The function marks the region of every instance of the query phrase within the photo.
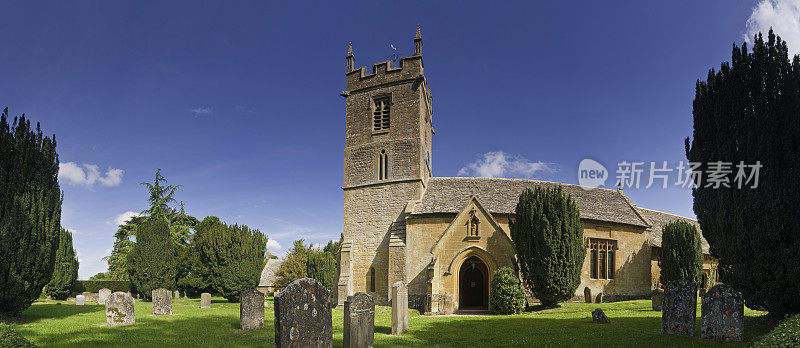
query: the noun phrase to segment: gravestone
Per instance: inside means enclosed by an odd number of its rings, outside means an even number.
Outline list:
[[[180,294],[179,290],[175,290],[174,293],[174,294],[173,298],[176,299],[180,299]]]
[[[343,338],[343,347],[348,348],[369,348],[373,347],[374,333],[374,324],[375,304],[373,298],[368,294],[363,292],[359,292],[354,295],[348,297],[344,304],[344,314],[343,325],[344,329]]]
[[[172,301],[171,292],[167,289],[163,288],[159,288],[152,291],[152,295],[153,315],[172,315]]]
[[[242,330],[250,330],[263,328],[264,324],[264,294],[257,290],[252,289],[242,292],[240,295],[240,326]]]
[[[592,303],[592,293],[590,288],[589,287],[585,287],[584,289],[584,293],[585,303]]]
[[[332,317],[330,297],[330,292],[320,283],[316,280],[311,278],[303,278],[294,281],[274,297],[274,322],[276,347],[332,347]]]
[[[399,335],[409,328],[408,319],[408,292],[407,287],[404,282],[398,281],[392,285],[391,303],[392,305],[392,335]]]
[[[112,293],[112,291],[111,290],[107,288],[104,288],[99,290],[98,299],[98,303],[101,304],[105,304],[105,302],[107,299]]]
[[[83,295],[77,295],[75,299],[75,304],[79,306],[83,306],[85,303],[85,296]]]
[[[210,308],[211,299],[211,295],[208,293],[202,293],[201,296],[201,303],[200,308]]]
[[[595,299],[595,303],[603,303],[603,293],[601,292],[599,292],[596,297]]]
[[[120,291],[112,293],[106,300],[105,305],[105,312],[107,320],[107,324],[110,326],[126,325],[135,323],[135,319],[134,306],[135,302],[133,297],[129,293],[119,292]]]
[[[610,323],[610,321],[608,318],[600,308],[596,308],[592,313],[592,316],[593,322],[598,323]]]
[[[661,311],[662,309],[664,297],[664,291],[660,289],[654,289],[651,294],[652,308],[653,311]]]
[[[684,280],[676,280],[666,284],[664,294],[662,313],[662,333],[666,334],[686,336],[692,337],[694,333],[694,326],[696,315],[696,299],[697,289],[695,285]]]
[[[721,284],[713,287],[702,297],[701,314],[701,337],[705,339],[712,339],[722,341],[742,341],[743,323],[743,297],[739,292],[727,285]]]

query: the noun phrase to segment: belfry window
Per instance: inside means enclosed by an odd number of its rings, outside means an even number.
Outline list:
[[[370,268],[369,281],[369,286],[370,292],[375,292],[375,280],[376,278],[374,266]]]
[[[616,241],[603,239],[589,239],[590,257],[590,277],[593,279],[614,279]]]
[[[381,97],[377,97],[372,99],[373,120],[373,131],[379,131],[388,130],[390,126],[390,113],[391,101],[389,96],[383,96]]]
[[[378,167],[379,171],[379,180],[384,180],[388,179],[389,170],[389,166],[388,155],[385,150],[381,150],[381,152],[379,156],[379,163]]]

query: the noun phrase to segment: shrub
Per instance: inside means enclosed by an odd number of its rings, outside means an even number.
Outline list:
[[[516,314],[520,313],[525,309],[526,301],[525,294],[520,282],[512,268],[504,267],[494,271],[490,288],[490,293],[489,308],[492,314]]]
[[[333,292],[337,273],[336,255],[332,252],[326,251],[318,252],[309,255],[307,262],[307,271],[308,277],[313,278],[317,280],[326,287],[329,291]]]
[[[174,249],[166,219],[160,216],[151,216],[137,227],[137,241],[132,250],[130,256],[131,269],[130,273],[131,282],[135,290],[143,297],[149,299],[153,290],[160,288],[173,289],[175,284],[176,272],[174,257]]]
[[[800,293],[800,279],[796,271],[800,261],[800,238],[796,237],[800,226],[796,208],[800,205],[800,183],[797,179],[800,159],[800,123],[797,118],[800,110],[800,59],[792,59],[786,44],[770,30],[766,39],[760,33],[755,37],[752,49],[745,44],[733,47],[731,62],[723,62],[719,70],[710,70],[705,81],[697,81],[693,108],[693,139],[686,138],[686,154],[689,161],[705,164],[697,169],[706,179],[712,164],[729,163],[729,187],[708,184],[707,180],[693,190],[695,212],[703,234],[710,246],[710,254],[719,259],[719,279],[742,293],[748,307],[758,309],[763,308],[778,316],[800,313],[800,303],[793,294]],[[754,167],[743,168],[745,176],[753,175],[753,180],[739,188],[736,180],[740,162],[747,166],[762,165],[756,177]],[[787,45],[800,45],[799,41]]]
[[[800,347],[800,314],[784,320],[768,334],[764,336],[754,344],[754,347]]]
[[[78,260],[73,246],[71,233],[62,227],[60,235],[59,246],[56,255],[54,270],[52,277],[46,288],[46,293],[54,299],[63,300],[69,296],[71,291],[78,276]]]
[[[114,292],[120,291],[123,292],[128,292],[132,291],[131,286],[131,282],[126,280],[115,281],[113,280],[77,280],[72,289],[72,293],[77,293],[88,292],[97,293],[100,289],[107,288]]]
[[[4,323],[0,323],[0,347],[37,347],[26,339],[20,334],[11,328],[11,326]]]
[[[57,178],[59,164],[55,139],[43,136],[38,123],[34,131],[24,115],[9,125],[7,107],[0,115],[0,315],[14,315],[27,308],[40,296],[45,285],[50,282],[54,266],[55,255],[59,242],[62,197]]]
[[[687,222],[681,221],[668,223],[664,226],[662,236],[662,245],[660,253],[659,265],[661,269],[660,274],[660,280],[661,284],[666,284],[671,281],[682,279],[692,283],[699,287],[703,285],[701,283],[702,255],[700,237],[695,227]]]
[[[205,218],[198,226],[198,231],[195,237],[199,249],[201,262],[208,268],[210,282],[217,292],[231,302],[238,302],[240,293],[257,287],[260,279],[260,275],[264,265],[266,250],[267,237],[258,230],[251,229],[246,226],[233,225],[229,226],[221,222],[215,217]]]
[[[537,187],[534,191],[526,189],[520,194],[514,218],[510,225],[511,236],[517,251],[521,273],[526,285],[543,305],[551,307],[556,306],[558,302],[565,301],[573,297],[580,282],[580,276],[586,252],[583,242],[583,229],[577,204],[558,187],[554,189],[545,189]]]

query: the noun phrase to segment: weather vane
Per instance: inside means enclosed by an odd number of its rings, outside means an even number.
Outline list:
[[[390,60],[396,63],[397,59],[397,50],[393,44],[391,43],[389,43],[390,48],[392,49],[392,54],[387,58],[390,58]]]

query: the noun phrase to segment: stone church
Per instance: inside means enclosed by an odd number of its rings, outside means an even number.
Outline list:
[[[696,224],[694,220],[636,207],[622,190],[608,189],[585,190],[577,185],[531,180],[460,177],[434,177],[432,173],[433,101],[422,58],[422,38],[418,27],[414,40],[414,54],[400,59],[396,67],[391,60],[374,64],[371,73],[364,67],[356,68],[352,44],[346,56],[346,90],[340,93],[345,98],[344,199],[344,237],[340,255],[340,272],[337,291],[339,304],[356,292],[372,293],[379,304],[387,304],[392,283],[403,281],[408,285],[409,306],[431,314],[448,313],[461,309],[479,309],[488,307],[490,277],[500,267],[516,268],[515,249],[509,233],[509,224],[519,195],[524,188],[559,186],[578,203],[583,224],[587,251],[576,299],[582,299],[586,287],[594,294],[603,293],[603,301],[649,297],[652,288],[658,286],[658,252],[662,225],[680,219]],[[715,263],[708,255],[708,243],[702,242],[705,255],[704,276],[710,276]]]

